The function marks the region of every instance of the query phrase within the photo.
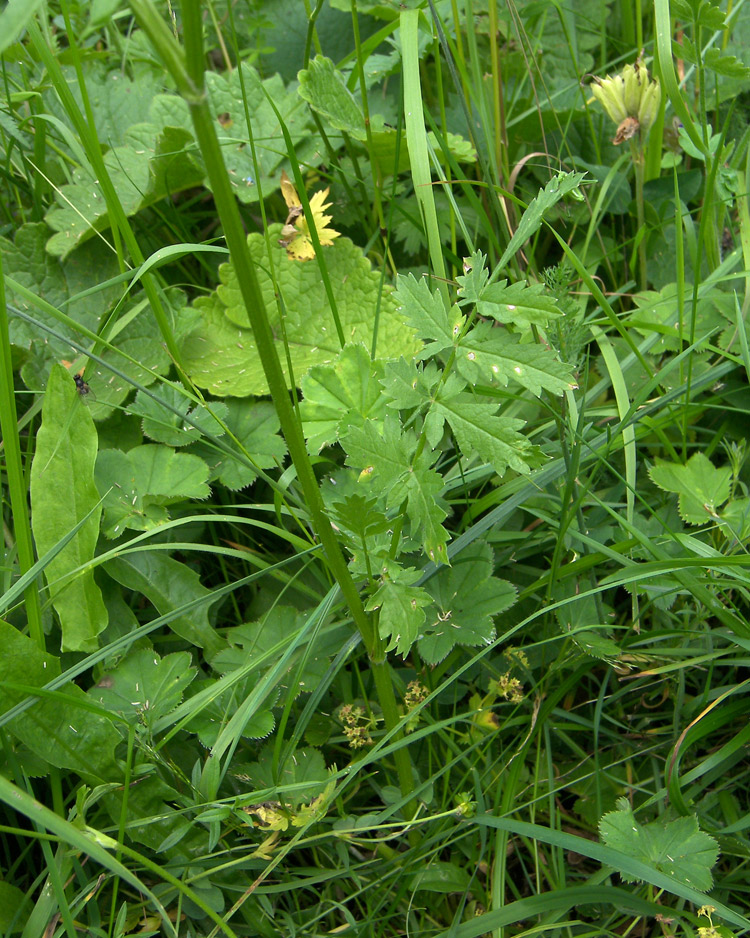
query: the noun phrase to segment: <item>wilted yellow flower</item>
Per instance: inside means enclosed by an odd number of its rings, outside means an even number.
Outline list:
[[[592,84],[592,91],[596,99],[601,103],[608,115],[619,127],[613,142],[619,144],[639,133],[644,138],[657,116],[661,100],[661,89],[657,79],[649,79],[648,70],[637,60],[633,65],[627,63],[619,74],[602,79],[595,77]]]
[[[282,230],[280,244],[285,247],[288,255],[292,260],[305,261],[315,258],[315,252],[309,229],[297,191],[283,170],[281,176],[281,190],[289,211],[286,222]],[[321,246],[328,246],[333,243],[333,239],[339,237],[340,233],[327,226],[332,217],[324,213],[331,203],[325,201],[329,193],[327,188],[314,194],[309,200],[310,208]]]

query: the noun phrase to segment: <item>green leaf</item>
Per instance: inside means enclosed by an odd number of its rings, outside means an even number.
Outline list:
[[[402,357],[396,361],[386,362],[384,376],[381,380],[384,395],[389,398],[388,407],[402,409],[412,408],[431,401],[433,389],[440,379],[440,373],[434,363],[421,364],[412,359],[408,361]]]
[[[475,453],[494,468],[501,477],[509,466],[517,472],[525,474],[545,463],[541,450],[517,431],[525,424],[523,420],[496,415],[497,403],[478,401],[465,394],[448,400],[438,400],[433,407],[434,416],[447,420],[460,448],[467,456]]]
[[[200,314],[199,326],[183,341],[182,350],[184,364],[195,383],[219,396],[267,395],[268,389],[232,264],[224,264],[220,270],[222,284],[214,295],[196,300],[194,307]],[[336,330],[317,264],[292,261],[278,243],[281,227],[274,224],[270,229],[274,267],[286,310],[284,324],[296,382],[314,365],[330,362],[341,352]],[[380,290],[380,274],[374,271],[360,249],[347,238],[342,237],[323,249],[341,322],[348,343],[362,343],[370,349]],[[380,297],[377,356],[384,358],[416,352],[419,347],[412,330],[404,324],[391,290],[387,287]],[[286,352],[280,330],[280,320],[272,281],[266,272],[269,267],[264,236],[252,233],[247,240],[276,340],[283,370],[287,373]]]
[[[267,469],[281,464],[286,454],[286,445],[279,433],[280,425],[276,410],[271,402],[230,399],[226,404],[211,402],[212,409],[223,408],[225,423],[231,433],[241,445],[257,469]],[[206,442],[192,447],[191,452],[200,457],[208,464],[212,479],[217,479],[230,490],[236,491],[252,483],[258,474],[252,466],[247,465],[246,458],[240,459],[240,453],[235,442],[229,438],[226,443],[237,453],[237,457],[218,451]]]
[[[7,931],[11,926],[11,922],[15,922],[14,933],[22,930],[28,914],[31,910],[31,901],[20,888],[0,879],[0,929]],[[3,25],[0,19],[0,29]],[[12,932],[7,932],[9,936]]]
[[[493,563],[491,546],[478,540],[454,559],[452,567],[442,569],[426,582],[426,589],[435,603],[427,614],[427,625],[419,642],[419,652],[426,662],[434,665],[444,658],[456,644],[476,646],[490,643],[496,637],[493,617],[513,605],[516,600],[516,589],[509,582],[492,576]]]
[[[498,268],[504,267],[513,256],[521,247],[541,226],[545,214],[556,205],[566,195],[577,190],[586,174],[574,172],[568,173],[559,172],[556,176],[552,178],[529,205],[523,214],[519,223],[509,243],[498,264]]]
[[[153,605],[160,615],[169,614],[189,604],[193,604],[190,610],[170,620],[168,626],[173,632],[193,645],[203,648],[209,658],[226,648],[226,644],[209,622],[208,609],[215,600],[211,600],[211,591],[202,586],[198,574],[183,564],[167,556],[165,552],[153,550],[131,553],[112,559],[106,563],[106,572],[123,586],[143,594]]]
[[[688,524],[700,524],[716,521],[719,508],[730,497],[732,473],[730,467],[716,468],[704,453],[695,453],[684,466],[657,459],[655,465],[649,468],[649,478],[662,490],[679,494],[678,507],[681,518]]]
[[[304,398],[300,405],[300,413],[310,452],[317,453],[325,446],[333,443],[351,425],[361,426],[366,418],[376,419],[384,414],[385,406],[379,381],[383,374],[382,362],[373,362],[365,346],[347,344],[334,362],[329,365],[315,365],[300,383]]]
[[[45,572],[53,604],[60,620],[63,650],[92,651],[98,647],[97,636],[107,626],[107,612],[92,568],[78,570],[92,563],[98,538],[101,509],[99,494],[94,483],[94,466],[97,454],[98,438],[91,415],[79,396],[73,379],[61,365],[55,365],[51,371],[42,409],[42,423],[37,433],[30,485],[33,530],[39,556],[46,554],[80,522],[89,516],[78,532],[47,565]]]
[[[523,280],[509,286],[506,280],[484,286],[478,294],[473,291],[478,278],[472,278],[471,289],[466,278],[458,277],[458,281],[463,284],[459,289],[459,295],[466,302],[471,302],[476,304],[478,314],[482,317],[495,319],[497,322],[524,327],[535,325],[543,328],[551,318],[560,316],[562,312],[554,298],[546,293],[544,284],[527,285]]]
[[[424,607],[430,605],[432,601],[430,596],[424,588],[412,585],[413,580],[419,577],[419,571],[413,571],[409,581],[395,581],[389,578],[385,578],[378,589],[368,602],[366,607],[367,611],[380,610],[378,621],[380,637],[388,641],[387,651],[395,650],[398,655],[406,656],[419,635],[425,620]]]
[[[402,433],[397,420],[389,415],[383,423],[384,435],[373,420],[366,420],[362,427],[352,427],[341,441],[347,453],[347,464],[362,470],[362,476],[384,499],[388,508],[398,508],[406,499],[406,508],[412,527],[412,537],[421,540],[431,559],[447,562],[445,546],[449,537],[441,523],[447,515],[444,501],[440,496],[443,486],[442,476],[429,468],[430,456],[424,452],[415,465],[411,463],[417,440],[411,432]]]
[[[156,722],[170,712],[181,702],[184,690],[196,677],[196,670],[191,667],[191,655],[186,652],[173,653],[161,658],[154,649],[140,648],[129,653],[114,669],[105,673],[91,692],[91,696],[107,709],[120,714],[132,725],[143,725],[152,730]]]
[[[558,360],[555,352],[538,344],[520,344],[520,336],[492,327],[491,323],[481,322],[465,336],[461,340],[457,348],[456,364],[459,372],[473,385],[483,381],[497,383],[506,387],[510,378],[539,397],[543,389],[555,394],[574,389],[577,385],[572,377],[572,369]]]
[[[736,56],[732,55],[724,54],[718,48],[711,48],[706,53],[704,59],[705,66],[720,75],[742,81],[747,81],[750,77],[750,68],[742,63]]]
[[[450,316],[439,294],[431,291],[425,279],[416,280],[410,273],[407,277],[398,276],[395,298],[400,305],[399,312],[413,327],[420,338],[433,341],[420,351],[420,357],[425,358],[434,355],[447,348],[451,348],[460,332],[463,318],[457,307],[453,307]]]
[[[149,530],[165,522],[169,516],[166,506],[176,501],[189,498],[206,498],[210,491],[207,483],[209,468],[203,460],[192,454],[177,452],[165,445],[148,444],[135,447],[127,453],[113,449],[101,451],[96,462],[95,476],[97,485],[103,497],[104,509],[103,531],[107,537],[117,537],[125,527],[137,530]]]
[[[207,705],[202,706],[198,714],[190,720],[188,725],[190,732],[196,733],[202,745],[209,749],[215,745],[221,732],[227,725],[239,706],[251,693],[257,677],[249,676],[227,688]],[[239,730],[244,739],[264,739],[274,730],[275,718],[272,709],[262,708],[252,712],[247,721]],[[214,681],[203,681],[202,684],[207,688]],[[198,693],[203,689],[199,686],[193,689]]]
[[[139,390],[133,403],[127,409],[128,413],[141,417],[143,434],[156,441],[174,447],[184,446],[199,440],[204,432],[220,437],[224,431],[204,405],[197,405],[191,408],[191,402],[178,388],[165,384],[159,391],[159,397],[169,408],[162,405],[150,395]],[[225,404],[215,402],[211,407],[221,419],[225,419],[228,409]],[[183,418],[188,415],[194,423],[198,424],[198,428],[186,423]]]
[[[415,891],[420,890],[445,894],[459,893],[466,894],[470,888],[471,881],[469,873],[464,867],[452,862],[444,861],[430,861],[425,869],[409,876],[409,889]]]
[[[600,835],[605,844],[655,868],[671,877],[676,882],[693,887],[704,892],[709,890],[713,883],[711,871],[718,858],[719,852],[717,843],[712,837],[700,830],[695,817],[683,817],[667,822],[654,821],[643,825],[637,822],[627,798],[619,798],[618,809],[603,816],[599,825]],[[637,877],[621,872],[622,878],[627,882],[637,882]]]
[[[308,68],[301,70],[298,74],[300,97],[304,100],[334,128],[345,132],[356,139],[362,141],[366,140],[366,134],[364,114],[345,84],[343,77],[331,60],[318,54],[309,64]]]
[[[55,691],[56,697],[40,697],[34,704],[7,724],[8,730],[49,765],[70,769],[85,777],[95,776],[101,779],[120,780],[122,774],[114,759],[115,748],[122,738],[106,716],[92,711],[93,700],[73,683]],[[27,697],[27,693],[2,685],[4,681],[42,687],[61,673],[59,659],[39,649],[33,641],[5,622],[0,621],[0,641],[3,651],[0,657],[0,713],[4,713]]]
[[[257,762],[233,769],[233,774],[241,779],[251,789],[270,789],[275,792],[280,786],[294,786],[294,790],[285,790],[283,797],[284,802],[295,806],[311,800],[321,794],[325,788],[329,778],[323,756],[318,750],[310,748],[298,749],[280,767],[275,757],[273,745],[267,745],[263,750]]]
[[[20,37],[28,22],[34,15],[37,9],[41,4],[41,0],[10,0],[0,14],[0,53],[2,53]]]
[[[287,148],[282,131],[269,99],[275,104],[295,146],[297,160],[307,165],[318,165],[321,161],[317,140],[312,136],[309,116],[305,105],[298,94],[294,82],[287,86],[278,74],[262,80],[255,68],[244,62],[240,68],[220,73],[210,70],[205,74],[212,112],[217,121],[216,129],[235,195],[243,203],[257,202],[261,188],[265,199],[280,187],[280,167],[288,159]],[[246,117],[250,115],[258,165],[257,171],[253,162]]]

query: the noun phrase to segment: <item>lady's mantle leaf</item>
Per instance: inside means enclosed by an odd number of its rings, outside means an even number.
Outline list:
[[[289,211],[285,224],[281,232],[280,244],[285,247],[288,257],[293,260],[302,261],[312,260],[315,256],[315,250],[310,233],[310,228],[297,192],[286,173],[281,171],[281,190]],[[321,246],[331,246],[334,240],[341,234],[327,225],[333,218],[324,212],[332,204],[325,201],[331,191],[327,188],[315,193],[309,200],[313,224]]]
[[[657,459],[656,464],[649,469],[649,477],[659,488],[679,495],[678,507],[680,515],[685,522],[691,524],[700,524],[716,521],[719,507],[730,498],[731,471],[730,467],[716,468],[703,453],[695,453],[684,466]]]
[[[419,643],[419,651],[427,663],[434,664],[443,659],[456,644],[477,646],[490,643],[495,637],[493,617],[511,607],[516,602],[516,588],[508,582],[492,576],[492,551],[490,545],[479,541],[455,557],[453,567],[442,569],[426,583],[426,590],[433,597],[434,605],[427,613],[428,626],[424,630],[424,636]]]
[[[372,361],[366,348],[361,344],[345,346],[336,360],[330,365],[315,365],[301,382],[304,399],[299,408],[310,453],[317,453],[326,445],[333,444],[350,425],[361,425],[366,418],[377,419],[385,412],[385,403],[379,381],[383,375],[383,363]]]
[[[148,530],[167,520],[169,516],[166,507],[170,503],[187,498],[206,498],[210,492],[207,482],[209,470],[205,462],[194,455],[177,452],[163,445],[144,445],[132,448],[128,453],[113,449],[101,451],[96,462],[95,476],[97,485],[104,498],[104,514],[103,529],[106,536],[117,537],[124,528]]]
[[[80,399],[73,379],[61,365],[55,365],[51,372],[44,399],[41,426],[37,434],[30,484],[33,532],[40,557],[51,550],[84,518],[88,518],[77,533],[48,564],[45,570],[53,604],[60,620],[63,649],[73,651],[94,651],[97,647],[97,635],[107,627],[108,615],[92,569],[84,569],[93,559],[98,536],[101,511],[99,494],[94,483],[94,467],[97,455],[98,437],[91,415]]]
[[[265,395],[268,388],[232,264],[224,264],[219,271],[223,282],[214,295],[196,301],[195,308],[201,315],[200,325],[184,341],[182,349],[184,365],[197,384],[220,396]],[[326,252],[326,262],[347,344],[361,342],[370,349],[374,322],[380,294],[380,315],[376,356],[384,358],[416,352],[419,347],[412,330],[404,323],[390,289],[380,290],[380,278],[360,250],[349,239],[341,237]],[[295,263],[278,244],[272,243],[273,261],[281,294],[286,308],[284,323],[291,361],[297,382],[313,365],[330,362],[341,351],[336,329],[317,265]],[[258,274],[259,282],[271,325],[275,332],[282,367],[286,371],[287,365],[273,283],[267,273],[269,265],[264,236],[252,233],[248,238],[248,246]],[[273,243],[279,238],[280,226],[270,226],[269,233]]]
[[[286,445],[279,432],[280,425],[277,413],[272,403],[268,401],[245,401],[233,399],[224,404],[212,401],[212,409],[224,408],[224,420],[228,429],[237,442],[230,439],[224,440],[237,455],[234,456],[210,446],[208,440],[195,445],[189,451],[207,463],[210,469],[210,480],[217,479],[228,488],[234,491],[243,488],[253,482],[258,474],[256,469],[267,469],[281,464],[287,452]],[[240,453],[237,443],[242,447],[244,452]],[[247,465],[248,457],[253,465]]]
[[[109,710],[120,713],[133,725],[143,724],[150,729],[164,716],[176,708],[181,701],[183,692],[196,676],[196,670],[190,667],[192,657],[186,652],[179,652],[168,655],[162,659],[154,649],[141,648],[133,651],[117,665],[116,669],[104,674],[97,685],[91,692],[91,696]]]
[[[197,405],[191,408],[191,401],[176,388],[165,384],[159,391],[159,397],[164,404],[141,391],[137,394],[134,402],[127,408],[127,412],[141,417],[143,433],[151,439],[173,447],[184,446],[199,440],[204,432],[220,437],[225,431],[204,405]],[[226,418],[227,408],[224,403],[212,403],[211,408],[222,420]],[[183,418],[189,416],[192,423],[186,423]]]
[[[705,892],[711,888],[713,881],[711,871],[717,860],[719,852],[717,843],[712,837],[700,830],[695,817],[683,817],[667,822],[638,823],[626,798],[620,798],[617,803],[619,809],[603,815],[599,825],[600,835],[605,844],[626,854],[630,857],[648,864],[682,884],[690,886]],[[637,882],[637,877],[620,872],[621,877],[627,882]]]

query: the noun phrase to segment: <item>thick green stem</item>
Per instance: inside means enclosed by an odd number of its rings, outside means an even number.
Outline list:
[[[318,484],[307,452],[301,427],[295,413],[275,346],[271,327],[255,269],[247,247],[246,237],[216,134],[204,87],[201,11],[199,0],[185,0],[182,7],[185,45],[184,56],[150,0],[133,0],[132,7],[141,26],[147,33],[189,105],[197,141],[204,159],[216,206],[271,395],[310,515],[312,526],[324,549],[329,568],[340,588],[372,662],[376,688],[388,731],[395,729],[399,721],[392,681],[383,643],[373,622],[365,611],[357,588],[352,578],[325,510]],[[406,749],[395,752],[399,781],[405,797],[412,789],[411,768]]]

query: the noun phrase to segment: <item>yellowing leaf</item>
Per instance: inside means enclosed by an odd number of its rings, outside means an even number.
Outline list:
[[[286,221],[281,233],[282,237],[279,243],[286,248],[287,254],[291,260],[306,261],[315,258],[315,250],[310,235],[310,229],[296,190],[284,171],[281,173],[281,190],[289,211]],[[310,207],[315,229],[322,246],[331,245],[340,233],[327,226],[332,217],[324,213],[331,203],[325,202],[330,190],[327,188],[314,194],[310,199]]]

